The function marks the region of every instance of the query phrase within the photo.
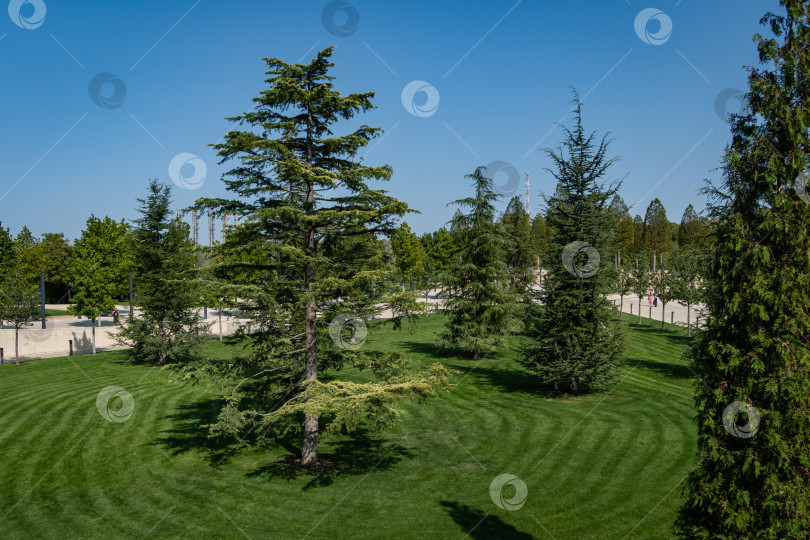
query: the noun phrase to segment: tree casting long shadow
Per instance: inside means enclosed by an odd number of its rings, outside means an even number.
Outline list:
[[[514,368],[501,369],[479,365],[469,371],[470,375],[475,376],[496,387],[499,391],[508,392],[519,392],[541,397],[560,397],[565,394],[555,389],[551,384],[545,383],[536,375],[526,370]]]
[[[530,540],[534,538],[531,534],[520,531],[513,526],[503,521],[497,516],[483,512],[470,506],[448,501],[441,501],[440,503],[452,518],[466,534],[475,539],[486,540],[493,539],[518,540]]]

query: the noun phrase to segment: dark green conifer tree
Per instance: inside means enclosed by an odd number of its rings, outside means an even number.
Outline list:
[[[334,134],[337,123],[372,109],[373,92],[342,94],[335,89],[331,58],[335,47],[328,47],[307,64],[291,63],[268,57],[267,88],[255,99],[253,110],[229,119],[245,128],[228,132],[223,143],[214,145],[223,162],[235,164],[223,180],[233,199],[200,199],[196,207],[246,217],[240,225],[230,229],[224,243],[216,250],[225,262],[213,271],[228,282],[229,291],[246,300],[254,325],[250,353],[232,362],[210,361],[187,367],[186,376],[217,372],[232,388],[210,433],[252,442],[290,430],[302,432],[301,467],[318,467],[318,444],[321,427],[330,432],[352,431],[362,425],[380,429],[399,418],[398,401],[410,397],[423,399],[448,386],[447,371],[438,363],[424,371],[399,353],[384,354],[357,349],[363,344],[343,341],[344,330],[365,325],[356,311],[359,302],[370,303],[371,285],[387,277],[387,268],[370,269],[367,246],[349,240],[391,235],[399,219],[412,209],[369,183],[391,179],[391,166],[367,166],[360,162],[358,154],[381,130],[360,123],[347,135]],[[335,379],[320,381],[318,375],[324,370],[349,364],[372,369],[377,377],[375,382],[355,383]]]
[[[201,351],[208,328],[198,315],[199,288],[194,279],[194,270],[197,259],[194,243],[189,239],[189,226],[173,216],[170,207],[171,187],[159,185],[158,180],[150,180],[147,198],[138,200],[140,217],[135,222],[132,247],[134,284],[137,295],[137,313],[129,323],[122,320],[123,327],[117,338],[119,342],[132,346],[134,350],[133,361],[162,365],[166,363],[190,360]]]
[[[692,363],[699,377],[696,389],[699,457],[685,487],[685,500],[675,527],[680,535],[691,538],[810,538],[810,315],[810,210],[803,173],[810,164],[810,1],[782,0],[783,14],[767,14],[761,21],[773,36],[755,35],[761,66],[749,68],[748,114],[732,119],[732,141],[724,156],[724,180],[721,187],[707,189],[714,196],[710,210],[716,219],[715,244],[709,260],[707,302],[710,317],[692,353]]]
[[[555,166],[550,172],[558,182],[555,194],[546,200],[547,208],[546,223],[552,233],[544,266],[550,270],[540,295],[542,307],[532,309],[533,316],[530,323],[532,343],[526,347],[522,361],[530,369],[539,373],[541,378],[563,391],[577,393],[603,388],[611,381],[623,359],[623,336],[615,316],[611,316],[611,304],[605,296],[611,292],[615,277],[610,270],[611,260],[608,250],[615,221],[613,213],[608,210],[609,201],[617,191],[619,185],[612,183],[606,187],[600,182],[616,159],[607,157],[609,140],[584,132],[579,98],[575,95],[575,123],[572,129],[565,128],[565,139],[557,149],[545,150]]]
[[[475,195],[449,203],[461,207],[453,219],[454,232],[460,249],[442,280],[446,288],[446,308],[448,312],[445,331],[440,334],[439,344],[448,347],[456,347],[472,352],[476,360],[504,345],[504,338],[516,330],[518,326],[518,294],[510,290],[510,273],[503,259],[507,240],[501,223],[494,222],[495,204],[499,197],[493,190],[492,180],[484,175],[485,167],[478,167],[472,174],[465,176],[472,181]],[[460,209],[468,209],[469,213],[462,213]]]

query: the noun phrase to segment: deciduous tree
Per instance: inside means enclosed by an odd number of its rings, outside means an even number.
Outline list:
[[[124,297],[128,289],[128,275],[133,265],[131,232],[129,227],[124,221],[116,222],[108,217],[101,219],[91,216],[87,221],[85,230],[76,242],[67,264],[66,273],[68,283],[74,293],[68,311],[73,314],[84,316],[92,322],[92,351],[96,354],[96,325],[102,315],[114,309],[116,300]]]

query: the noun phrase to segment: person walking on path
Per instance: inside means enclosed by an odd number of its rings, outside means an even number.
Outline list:
[[[657,307],[657,305],[658,299],[656,295],[653,300],[653,307]]]
[[[653,295],[650,293],[648,296],[648,303],[651,305],[653,305]]]
[[[120,314],[117,308],[115,308],[112,313],[114,321],[114,325],[117,326],[119,325],[120,315]]]

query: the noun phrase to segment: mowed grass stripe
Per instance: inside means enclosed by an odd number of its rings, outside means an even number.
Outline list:
[[[0,366],[0,441],[5,449],[0,455],[0,508],[8,508],[43,476],[47,475],[0,525],[6,536],[51,538],[168,537],[240,538],[243,531],[251,537],[359,538],[462,536],[484,517],[476,533],[505,538],[525,533],[541,539],[548,536],[535,517],[557,538],[621,538],[663,498],[663,502],[632,532],[634,537],[667,537],[680,492],[674,487],[693,464],[695,441],[690,381],[683,374],[682,352],[686,343],[678,330],[662,334],[651,325],[627,328],[628,369],[640,362],[629,378],[609,394],[557,399],[546,394],[533,375],[516,363],[517,351],[504,351],[479,363],[432,346],[443,317],[430,316],[414,334],[387,328],[373,333],[366,347],[402,351],[426,365],[439,360],[460,372],[453,379],[460,384],[422,406],[405,402],[403,420],[389,431],[350,446],[346,437],[322,438],[324,457],[338,461],[331,470],[302,475],[285,466],[286,449],[276,447],[236,452],[224,460],[199,426],[213,421],[220,397],[204,387],[172,384],[170,372],[126,364],[124,352],[28,362],[22,366]],[[525,506],[514,513],[497,508],[489,497],[489,483],[500,473],[514,473],[528,485],[529,493]],[[95,408],[98,391],[111,384],[131,392],[136,406],[131,419],[119,424],[105,421]],[[85,438],[76,449],[65,448],[70,437],[85,427]],[[369,373],[345,370],[338,376],[368,381]],[[209,344],[211,354],[223,356],[231,350],[216,342]]]

